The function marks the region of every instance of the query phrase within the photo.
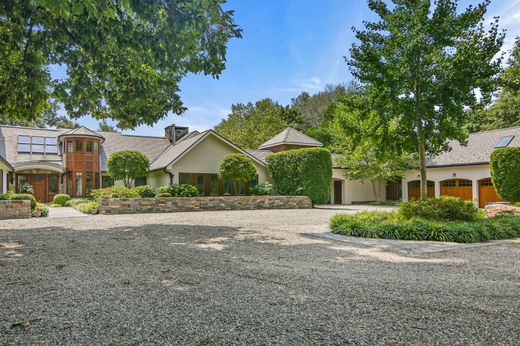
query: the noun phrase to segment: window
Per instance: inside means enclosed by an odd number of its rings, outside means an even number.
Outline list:
[[[67,143],[67,152],[72,152],[73,150],[73,142],[69,141]]]
[[[73,177],[71,172],[67,173],[67,190],[68,194],[73,195]]]
[[[180,173],[179,176],[179,184],[190,184],[190,174],[182,173]]]
[[[85,191],[88,195],[93,188],[93,182],[94,174],[90,172],[86,172],[88,173],[85,173]]]
[[[78,152],[84,151],[83,150],[83,142],[81,141],[76,141],[76,147],[75,151]]]
[[[506,147],[510,144],[514,137],[515,136],[509,135],[511,136],[506,136],[502,137],[495,147],[496,148]]]
[[[80,172],[76,172],[75,177],[75,188],[76,186],[75,194],[76,196],[80,196],[83,195],[82,175],[82,173]]]
[[[472,181],[470,180],[459,180],[459,182],[458,186],[463,187],[473,186],[472,185]]]
[[[93,142],[93,150],[94,152],[98,152],[98,144],[97,142]]]
[[[26,136],[22,135],[18,137],[18,152],[25,153],[58,154],[57,145],[57,139],[54,137],[32,136]]]
[[[224,195],[232,195],[233,190],[232,188],[232,184],[231,180],[225,180],[223,183],[223,191]]]
[[[59,190],[58,177],[57,175],[49,175],[48,178],[48,188],[49,194],[53,195],[58,194]]]
[[[456,185],[456,180],[450,180],[442,182],[442,186],[445,187],[455,187]]]
[[[93,142],[89,141],[87,142],[86,143],[86,152],[92,152],[93,150]]]
[[[493,186],[492,180],[490,179],[484,179],[486,180],[481,180],[480,182],[480,186]]]
[[[199,192],[199,196],[205,195],[203,194],[205,193],[204,186],[204,175],[200,174],[196,174],[198,175],[195,175],[195,185],[197,188]]]
[[[147,184],[147,178],[145,177],[141,177],[136,179],[135,180],[135,186],[143,186]]]
[[[102,176],[102,187],[104,188],[114,186],[114,182],[111,176]]]
[[[214,174],[210,174],[212,175],[209,175],[209,195],[214,196],[219,194],[219,182],[218,175]]]

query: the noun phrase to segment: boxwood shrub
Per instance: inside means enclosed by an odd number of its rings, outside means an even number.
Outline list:
[[[515,203],[520,201],[520,147],[508,147],[506,148],[498,148],[491,154],[490,165],[490,169],[493,183],[497,192],[502,199]]]
[[[53,200],[53,204],[59,206],[65,206],[65,204],[72,198],[67,194],[58,194],[54,196]]]
[[[199,195],[199,191],[197,187],[192,185],[186,184],[173,184],[160,187],[156,190],[158,195],[170,194],[171,197],[194,197]]]
[[[154,187],[147,185],[142,185],[144,186],[139,186],[134,188],[134,189],[140,197],[145,198],[152,198],[156,196],[156,192]]]
[[[324,148],[308,148],[302,149],[290,150],[269,155],[266,160],[269,174],[273,181],[275,190],[278,194],[285,195],[308,195],[314,204],[329,203],[332,177],[332,165],[331,154],[329,150]]]
[[[504,239],[520,237],[520,216],[500,215],[492,218],[478,219],[474,221],[444,221],[416,218],[406,219],[393,212],[373,212],[365,211],[354,214],[338,214],[331,218],[330,227],[334,233],[350,236],[373,238],[410,240],[421,240],[465,243],[482,242],[499,239]]]
[[[473,202],[450,196],[443,196],[436,198],[428,198],[421,200],[413,200],[409,202],[399,204],[399,214],[407,219],[414,218],[422,218],[430,220],[439,220],[450,221],[454,220],[467,221],[472,221],[477,219],[481,214],[478,208],[474,206]]]

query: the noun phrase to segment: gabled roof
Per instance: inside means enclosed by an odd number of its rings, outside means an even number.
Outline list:
[[[123,150],[137,150],[147,156],[150,162],[156,160],[163,151],[170,146],[169,140],[165,137],[127,135],[116,132],[101,132],[100,134],[104,136],[105,141],[100,148],[101,160],[101,171],[107,171],[107,167],[106,165],[108,158],[112,153]]]
[[[463,146],[457,141],[450,141],[449,143],[451,150],[434,157],[428,158],[427,163],[427,167],[439,167],[448,166],[469,165],[488,164],[492,153],[499,142],[503,137],[510,136],[515,136],[507,147],[520,147],[520,127],[507,128],[475,133],[470,134],[468,139],[467,146]]]
[[[324,145],[322,143],[314,139],[291,127],[288,127],[275,136],[259,146],[259,149],[264,149],[280,145],[296,145],[305,146],[320,147]]]
[[[208,130],[201,133],[190,134],[173,145],[168,146],[157,158],[157,159],[150,164],[150,171],[154,171],[163,169],[179,160],[181,158],[197,145],[203,141],[207,136],[211,135],[221,140],[238,151],[250,157],[254,161],[265,166],[265,162],[253,155],[237,146],[222,136],[212,130]]]
[[[64,131],[59,136],[59,138],[67,136],[79,136],[83,137],[85,136],[90,137],[94,137],[99,138],[103,140],[105,138],[97,132],[91,130],[83,126],[80,126],[80,127]]]

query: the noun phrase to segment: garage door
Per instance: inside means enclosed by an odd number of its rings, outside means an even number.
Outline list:
[[[413,199],[419,199],[420,197],[420,181],[418,180],[414,180],[416,181],[412,181],[408,182],[408,197],[410,200]],[[433,197],[435,196],[434,183],[433,181],[427,181],[427,196],[429,197]]]
[[[479,181],[479,205],[480,209],[485,207],[487,203],[494,202],[498,202],[502,201],[498,195],[494,187],[490,178],[486,179],[484,179]]]
[[[463,179],[450,179],[452,180],[441,181],[441,195],[451,196],[458,197],[465,200],[472,200],[472,181]]]

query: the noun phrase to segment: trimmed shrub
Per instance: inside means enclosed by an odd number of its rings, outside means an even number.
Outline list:
[[[161,193],[159,193],[155,196],[158,197],[171,197],[173,196],[169,193],[165,192]]]
[[[136,198],[140,197],[139,193],[135,190],[122,186],[115,186],[111,187],[93,190],[89,193],[93,200],[99,200],[102,198]]]
[[[156,190],[157,194],[168,194],[172,197],[194,197],[199,195],[199,191],[197,187],[192,185],[186,184],[173,184],[160,187]],[[165,197],[164,195],[159,197]]]
[[[108,172],[113,180],[121,180],[126,187],[129,188],[133,187],[135,179],[146,176],[148,172],[150,163],[148,158],[142,153],[136,150],[125,150],[112,153],[108,159],[107,164]]]
[[[57,206],[65,206],[65,205],[71,198],[69,195],[65,194],[58,194],[54,196],[53,200],[53,204]]]
[[[520,236],[520,217],[516,216],[504,215],[469,222],[463,221],[446,221],[430,220],[417,218],[405,219],[392,212],[371,212],[366,211],[354,214],[338,214],[331,218],[330,227],[334,233],[350,236],[372,238],[437,241],[466,243],[483,242],[491,240],[515,238]]]
[[[148,185],[142,185],[144,186],[139,186],[134,188],[134,190],[140,197],[145,198],[152,198],[156,196],[156,192],[154,188]]]
[[[238,191],[237,184],[252,180],[256,174],[256,169],[251,159],[247,155],[243,154],[229,154],[222,158],[219,164],[219,177],[223,180],[228,180],[232,181],[235,193]]]
[[[329,150],[324,148],[309,148],[284,151],[267,156],[267,167],[270,175],[273,180],[275,189],[278,194],[285,195],[308,195],[315,204],[326,203],[330,201],[330,195],[332,176],[332,165],[331,154]]]
[[[498,194],[503,199],[515,203],[520,201],[520,147],[508,147],[506,148],[498,148],[491,154],[490,165],[490,169],[493,183]]]
[[[8,191],[4,194],[0,194],[0,200],[11,200],[14,194],[15,193],[11,190],[6,190]]]
[[[451,221],[455,220],[466,221],[471,221],[475,220],[480,216],[480,212],[471,201],[467,201],[456,197],[446,196],[442,196],[437,198],[428,198],[421,200],[414,200],[404,203],[400,203],[398,212],[404,219],[419,218],[423,218],[428,220]]]
[[[14,200],[29,200],[31,203],[31,210],[35,210],[35,209],[37,206],[37,202],[34,196],[30,194],[14,194],[11,199]]]
[[[273,185],[268,182],[264,182],[264,183],[257,184],[257,185],[250,189],[252,195],[272,195],[274,190],[273,187]]]

